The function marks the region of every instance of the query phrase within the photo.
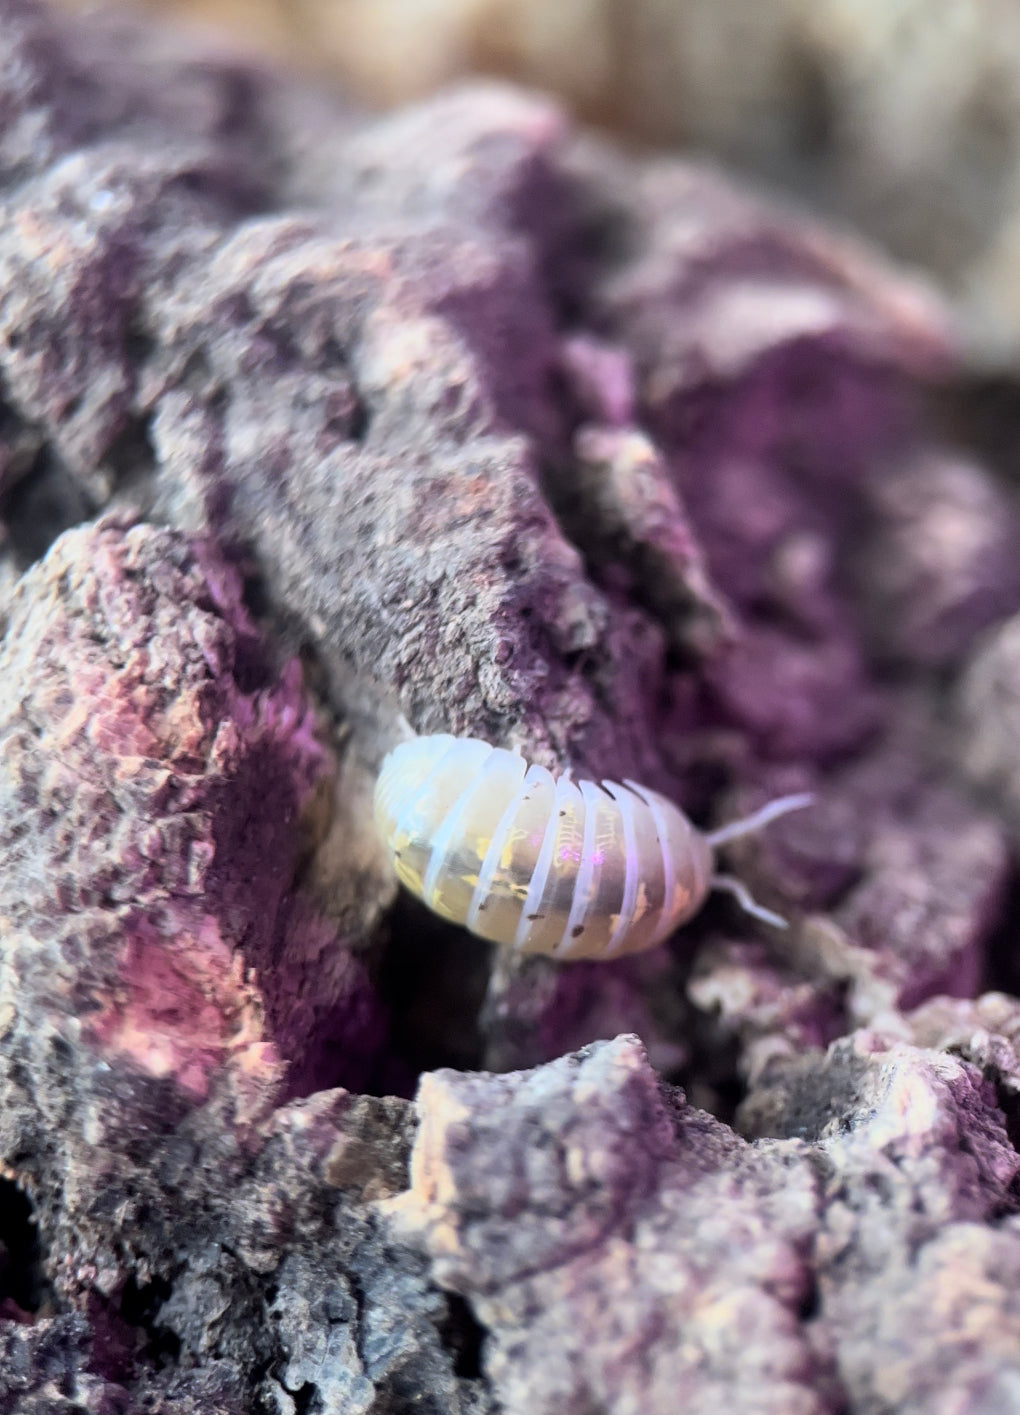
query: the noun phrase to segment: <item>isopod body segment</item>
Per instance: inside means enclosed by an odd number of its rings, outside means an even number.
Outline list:
[[[384,760],[375,791],[375,821],[402,883],[438,914],[484,938],[523,952],[541,953],[566,960],[615,957],[653,947],[699,910],[713,885],[712,845],[674,804],[654,791],[629,783],[575,781],[480,740],[442,735],[419,737],[397,746]]]

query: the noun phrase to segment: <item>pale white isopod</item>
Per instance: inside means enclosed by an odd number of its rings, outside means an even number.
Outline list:
[[[415,738],[396,747],[383,761],[375,792],[375,820],[401,882],[433,911],[481,937],[521,951],[551,955],[557,959],[612,958],[653,947],[699,910],[713,887],[730,890],[748,911],[780,927],[785,921],[754,903],[740,882],[712,872],[714,848],[812,800],[806,795],[783,797],[747,819],[706,834],[696,829],[679,808],[660,794],[632,783],[573,781],[480,740],[443,734]]]

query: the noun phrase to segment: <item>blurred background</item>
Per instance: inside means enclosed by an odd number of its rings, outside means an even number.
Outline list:
[[[989,376],[1020,370],[1020,5],[1014,0],[135,0],[136,9],[173,14],[180,23],[216,30],[241,46],[335,84],[371,107],[387,107],[428,93],[460,75],[499,74],[558,94],[576,114],[630,142],[716,157],[731,169],[759,178],[870,236],[896,257],[928,271],[956,303],[972,367]]]

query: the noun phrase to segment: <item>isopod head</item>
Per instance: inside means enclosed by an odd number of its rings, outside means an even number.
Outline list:
[[[375,794],[375,822],[401,882],[433,910],[482,937],[520,951],[544,953],[560,959],[612,958],[654,946],[699,910],[712,885],[712,847],[671,801],[633,783],[574,781],[479,740],[439,735],[416,738],[396,747],[383,762]]]

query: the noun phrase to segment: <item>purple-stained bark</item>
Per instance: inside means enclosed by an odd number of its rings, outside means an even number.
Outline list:
[[[331,928],[293,895],[301,847],[301,819],[317,786],[327,785],[331,767],[295,662],[275,664],[240,601],[240,578],[207,543],[170,532],[108,520],[65,534],[41,563],[24,576],[12,600],[0,662],[0,732],[4,765],[0,786],[0,847],[4,861],[0,906],[12,941],[7,950],[11,1002],[23,993],[52,1014],[29,1025],[69,1026],[104,1059],[161,1080],[168,1078],[195,1100],[203,1100],[224,1072],[268,1088],[287,1062],[308,1075],[345,1015],[353,1070],[340,1065],[333,1079],[363,1085],[382,1034],[381,1015],[363,970]]]
[[[960,364],[938,297],[848,239],[690,162],[622,154],[577,129],[547,100],[480,84],[379,119],[120,20],[81,29],[22,0],[0,0],[0,1169],[39,1223],[0,1234],[24,1270],[0,1299],[0,1410],[488,1412],[915,1412],[1005,1408],[1016,1389],[1017,1034],[1016,979],[1011,863],[1020,796],[1011,755],[1020,526],[1013,497],[967,448],[942,443],[929,396]],[[370,827],[373,772],[405,726],[478,734],[595,777],[634,777],[674,796],[703,824],[732,819],[787,791],[814,791],[815,805],[728,849],[724,859],[791,927],[764,931],[718,900],[666,948],[611,964],[518,963],[400,901]]]

